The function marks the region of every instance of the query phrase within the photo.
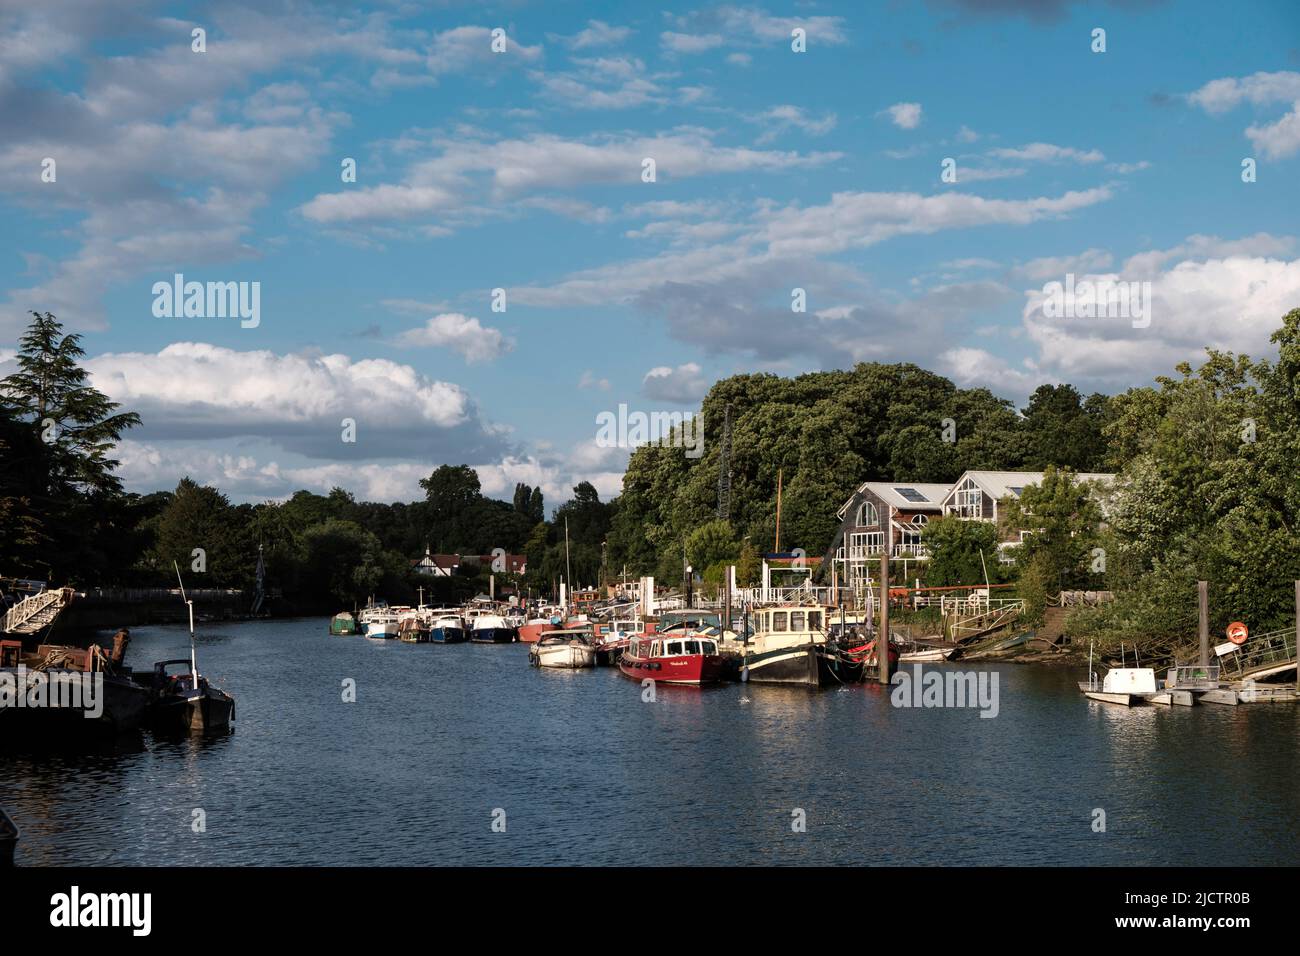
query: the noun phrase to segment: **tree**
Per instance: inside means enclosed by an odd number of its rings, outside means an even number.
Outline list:
[[[158,518],[154,568],[163,579],[174,576],[173,562],[187,579],[195,587],[230,587],[242,585],[250,579],[255,559],[246,552],[247,540],[226,496],[213,487],[201,485],[185,476]],[[201,549],[202,555],[195,555],[195,549]]]
[[[991,522],[965,520],[953,514],[928,521],[922,532],[922,539],[931,554],[925,573],[927,586],[971,585],[985,582],[986,572],[991,582],[999,578],[996,529]]]
[[[141,423],[137,413],[116,411],[121,406],[87,383],[87,372],[77,363],[84,355],[79,334],[62,334],[62,324],[50,313],[32,313],[33,320],[20,340],[17,359],[18,371],[0,381],[0,399],[14,416],[38,427],[52,451],[49,461],[50,492],[71,487],[82,493],[120,492],[122,486],[113,471],[119,462],[107,457],[125,430]]]
[[[1003,530],[1019,530],[1025,532],[1022,543],[1015,549],[1017,561],[1032,564],[1047,586],[1053,590],[1096,587],[1104,570],[1104,552],[1093,557],[1103,516],[1094,495],[1100,492],[1076,480],[1071,472],[1048,465],[1041,483],[1025,487],[1019,498],[1009,497],[1003,502],[1000,511]],[[1098,564],[1098,570],[1092,571],[1094,561]]]
[[[0,506],[5,516],[5,533],[11,537],[0,549],[16,575],[44,574],[60,583],[116,581],[127,569],[121,562],[131,557],[122,545],[133,540],[128,527],[129,503],[114,472],[117,462],[109,456],[122,432],[140,422],[137,414],[118,412],[119,406],[89,384],[87,373],[77,362],[84,354],[78,334],[63,335],[61,323],[51,313],[33,313],[33,320],[20,340],[16,371],[0,382],[0,441],[4,446],[4,460],[0,467]]]

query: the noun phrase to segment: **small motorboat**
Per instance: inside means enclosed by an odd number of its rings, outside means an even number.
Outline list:
[[[517,629],[510,626],[503,616],[495,614],[486,613],[475,616],[472,621],[470,636],[470,642],[496,644],[517,642],[519,638]]]
[[[714,683],[722,679],[726,665],[715,640],[699,635],[669,633],[648,635],[631,640],[619,658],[619,668],[624,675],[639,681],[650,680],[660,683],[698,685]]]
[[[347,636],[360,634],[361,629],[355,617],[350,612],[341,612],[333,617],[330,622],[329,633],[334,636]]]
[[[399,635],[399,620],[396,612],[390,609],[376,611],[368,616],[365,623],[365,638],[385,640],[396,639]]]
[[[550,668],[575,669],[594,667],[596,662],[596,649],[589,629],[567,629],[546,631],[529,649],[529,662],[534,666]]]
[[[179,659],[155,663],[151,679],[150,724],[159,733],[182,733],[218,734],[228,732],[235,717],[235,703],[233,698],[193,670],[191,660]],[[177,668],[175,673],[168,668]]]
[[[1121,668],[1111,668],[1099,684],[1092,668],[1093,649],[1090,643],[1089,658],[1089,680],[1078,682],[1079,690],[1089,699],[1126,706],[1146,702],[1158,694],[1155,669],[1137,666],[1127,668],[1121,643]],[[1171,696],[1169,703],[1174,703]]]
[[[460,643],[466,641],[468,636],[464,623],[458,613],[447,611],[435,611],[430,615],[429,640],[436,643]]]
[[[17,826],[8,815],[2,806],[0,809],[0,868],[12,867],[14,863],[14,852],[21,833]]]
[[[193,602],[186,594],[178,566],[174,561],[183,602],[188,606],[191,653],[190,659],[163,661],[155,664],[148,686],[150,693],[149,717],[155,731],[211,734],[228,733],[235,716],[235,701],[229,694],[213,686],[199,672],[197,666]],[[168,671],[170,666],[187,667],[186,671],[173,674]]]
[[[418,616],[406,616],[399,621],[398,634],[398,639],[407,643],[427,643],[430,639],[430,630]]]

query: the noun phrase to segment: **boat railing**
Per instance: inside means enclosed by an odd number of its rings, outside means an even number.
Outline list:
[[[1166,688],[1191,689],[1213,689],[1218,687],[1220,682],[1221,667],[1216,664],[1207,666],[1195,665],[1176,665],[1168,669],[1166,677]]]

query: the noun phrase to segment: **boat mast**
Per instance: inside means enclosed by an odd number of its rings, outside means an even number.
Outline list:
[[[187,598],[177,562],[173,561],[177,574],[183,601],[187,605],[189,621],[191,652],[191,669],[193,685],[193,690],[198,691],[199,675],[196,660],[196,644],[194,628],[193,601]]]
[[[567,514],[565,520],[565,546],[566,568],[566,578],[569,586],[570,596],[570,600],[573,586],[573,582],[570,563],[569,534],[569,528]]]
[[[780,530],[781,514],[782,492],[782,469],[778,468],[778,487],[776,511],[776,527],[774,553],[780,554]]]

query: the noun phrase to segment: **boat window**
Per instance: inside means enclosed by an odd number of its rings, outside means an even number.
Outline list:
[[[805,612],[791,612],[790,617],[790,629],[793,631],[802,631],[805,629],[804,624]]]
[[[811,630],[821,630],[821,612],[817,611],[810,611],[808,614],[808,628]]]
[[[685,653],[693,655],[700,653],[699,646],[699,641],[695,640],[692,640],[684,642]]]
[[[682,642],[678,641],[673,641],[667,645],[667,656],[676,656],[682,654]]]
[[[700,641],[701,653],[711,655],[717,653],[717,648],[715,643],[711,641]]]
[[[783,632],[787,630],[787,612],[774,612],[772,616],[772,630],[778,632]]]

